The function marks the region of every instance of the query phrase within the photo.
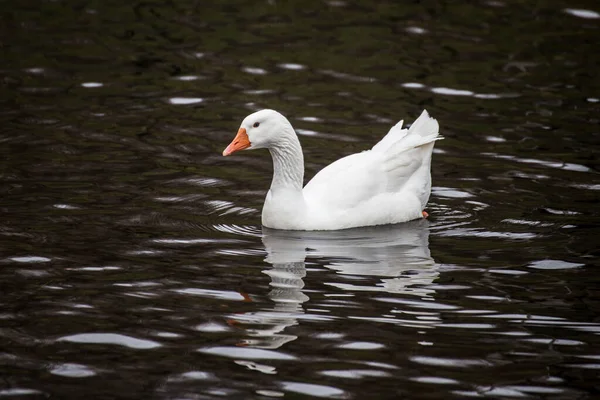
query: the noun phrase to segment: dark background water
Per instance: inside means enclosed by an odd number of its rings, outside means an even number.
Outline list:
[[[596,1],[551,1],[395,2],[333,1],[282,2],[273,0],[215,2],[3,1],[0,29],[0,158],[0,398],[116,399],[301,398],[595,398],[600,393],[599,208],[599,67],[600,7]],[[373,146],[399,118],[411,123],[424,107],[439,120],[445,140],[435,145],[430,219],[396,226],[323,233],[262,231],[259,212],[271,178],[271,160],[266,152],[243,153],[226,159],[220,156],[246,114],[269,106],[288,116],[302,138],[308,177],[339,157]]]

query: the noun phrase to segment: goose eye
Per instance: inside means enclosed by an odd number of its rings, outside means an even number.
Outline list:
[[[260,126],[260,123],[259,122],[255,122],[253,125],[254,128],[256,128]]]

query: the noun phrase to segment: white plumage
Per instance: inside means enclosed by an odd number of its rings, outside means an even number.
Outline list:
[[[306,186],[302,188],[304,170],[303,155],[297,136],[288,120],[278,112],[271,110],[262,110],[245,117],[236,138],[224,152],[225,156],[242,149],[268,148],[272,154],[274,166],[273,182],[265,200],[262,215],[262,224],[270,228],[292,230],[331,230],[365,226],[398,223],[420,218],[429,198],[431,187],[430,166],[434,142],[442,138],[438,133],[439,125],[425,110],[409,129],[402,129],[402,120],[390,129],[389,133],[370,150],[350,155],[338,160],[321,170]],[[245,144],[239,145],[240,136]]]

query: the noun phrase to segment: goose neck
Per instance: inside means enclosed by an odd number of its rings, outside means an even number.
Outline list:
[[[302,191],[304,170],[304,165],[302,149],[298,139],[294,133],[287,136],[269,149],[273,159],[273,166],[274,172],[271,187],[271,191],[287,190]]]

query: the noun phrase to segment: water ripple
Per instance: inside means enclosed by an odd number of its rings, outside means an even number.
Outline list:
[[[168,100],[170,104],[177,105],[187,105],[196,104],[204,102],[204,99],[200,98],[186,97],[173,97]]]
[[[343,398],[345,393],[343,390],[330,386],[315,384],[302,383],[298,382],[284,381],[282,384],[283,391],[284,390],[295,393],[303,394],[316,397],[337,398]]]
[[[217,224],[211,226],[215,231],[227,233],[244,236],[258,237],[262,237],[262,232],[260,228],[256,226],[247,225],[243,226],[232,224]]]
[[[485,360],[473,359],[464,359],[444,358],[440,357],[420,356],[409,356],[410,361],[420,364],[424,365],[441,367],[460,368],[483,367],[490,367],[493,365],[491,363]]]
[[[72,378],[83,378],[93,376],[97,373],[92,369],[84,365],[71,363],[67,363],[65,364],[57,364],[53,366],[49,371],[51,374],[61,376]]]
[[[199,296],[227,300],[244,301],[248,301],[248,297],[238,292],[228,291],[222,291],[206,289],[196,288],[187,288],[183,289],[174,289],[173,291],[180,294]]]
[[[318,372],[322,375],[333,377],[349,379],[361,379],[367,377],[389,377],[391,376],[390,372],[372,369],[348,369],[346,370],[326,370]]]
[[[560,260],[555,260],[547,259],[543,260],[535,261],[528,265],[529,268],[548,270],[563,269],[569,269],[581,267],[586,264],[568,262]]]
[[[134,349],[153,349],[162,346],[160,343],[145,339],[140,339],[120,334],[108,333],[86,333],[82,334],[78,334],[61,337],[56,340],[61,341],[74,343],[93,344],[109,344],[122,346]]]
[[[580,172],[589,172],[590,168],[583,165],[573,163],[565,162],[560,162],[548,161],[530,158],[521,158],[516,156],[493,153],[485,152],[487,153],[482,153],[482,155],[505,160],[509,160],[529,164],[534,164],[552,168],[560,169],[564,170]]]
[[[49,262],[52,260],[50,258],[38,256],[22,256],[18,257],[13,257],[8,260],[20,263],[44,263]]]
[[[0,389],[0,397],[25,396],[28,395],[42,395],[44,392],[38,390],[26,388],[11,388],[9,389]]]
[[[597,12],[592,10],[567,8],[567,9],[562,10],[566,13],[576,17],[587,19],[600,19],[600,13]]]
[[[288,360],[286,361],[296,360],[295,356],[282,352],[270,350],[250,348],[221,346],[217,346],[213,347],[207,347],[196,350],[204,354],[217,355],[232,358],[259,360]]]

